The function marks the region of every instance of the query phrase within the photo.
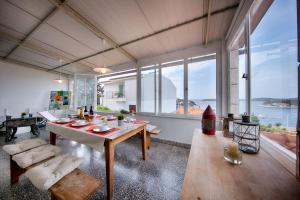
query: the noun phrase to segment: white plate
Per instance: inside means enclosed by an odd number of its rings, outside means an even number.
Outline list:
[[[102,125],[104,126],[100,126],[92,130],[95,132],[106,132],[112,129],[112,128],[106,125]]]
[[[84,126],[88,124],[88,122],[77,122],[70,125],[76,127],[83,126]]]

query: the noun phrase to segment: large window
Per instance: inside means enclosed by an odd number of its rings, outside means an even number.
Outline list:
[[[209,55],[183,59],[141,68],[141,112],[146,112],[167,115],[190,115],[193,117],[200,117],[209,104],[216,112],[216,54],[211,54]]]
[[[260,123],[262,132],[265,136],[276,142],[290,151],[296,153],[296,129],[295,131],[297,116],[297,65],[297,27],[296,0],[275,0],[263,17],[260,22],[250,36],[251,60],[251,112]]]
[[[297,22],[296,0],[280,0],[268,1],[256,0],[250,10],[245,20],[243,28],[238,32],[236,37],[245,38],[241,40],[234,40],[232,41],[243,41],[242,43],[236,44],[232,44],[232,53],[237,46],[240,52],[234,56],[230,56],[231,67],[238,65],[239,73],[235,72],[231,70],[231,76],[235,73],[239,75],[239,96],[239,111],[234,113],[238,115],[244,111],[251,115],[251,120],[260,123],[261,132],[266,140],[278,147],[288,154],[295,158],[296,146],[297,97],[298,82],[297,79]],[[231,97],[236,95],[231,92]]]
[[[210,56],[206,59],[201,58],[201,61],[193,61],[188,64],[188,114],[195,115],[202,115],[207,106],[210,105],[216,111],[216,61],[215,56]]]
[[[98,78],[98,104],[97,109],[103,111],[117,111],[124,110],[131,111],[132,109],[136,110],[136,102],[137,94],[136,96],[137,85],[136,72],[127,72],[129,73],[121,72],[107,76]]]
[[[161,84],[162,84],[161,88],[162,94],[161,92],[162,100],[162,113],[184,114],[184,93],[183,95],[184,89],[184,69],[183,64],[179,65],[164,67],[161,70]]]

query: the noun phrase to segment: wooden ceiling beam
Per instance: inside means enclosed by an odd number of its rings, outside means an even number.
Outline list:
[[[211,11],[211,0],[206,0],[208,1],[208,5],[207,20],[206,27],[205,42],[205,46],[207,46],[209,33],[210,25]]]
[[[55,74],[60,74],[64,76],[68,77],[71,75],[63,72],[53,71],[48,72],[50,71],[46,68],[32,64],[25,62],[17,60],[10,58],[8,58],[4,59],[4,57],[0,57],[0,59],[1,61],[13,64],[21,65],[21,66],[34,69],[43,71]]]
[[[151,37],[168,31],[181,27],[194,22],[204,19],[208,17],[208,15],[207,13],[203,15],[192,19],[175,25],[155,32],[141,37],[121,44],[120,43],[119,47],[123,47],[125,46]],[[114,50],[114,48],[110,48],[92,54],[75,60],[69,63],[66,63],[51,70],[54,70],[65,66],[74,63],[79,62],[81,61],[104,53],[107,52]],[[212,12],[211,11],[211,16],[219,14],[237,8],[239,4],[238,3]]]

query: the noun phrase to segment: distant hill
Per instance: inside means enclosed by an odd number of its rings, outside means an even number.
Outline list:
[[[253,98],[252,101],[263,101],[263,105],[266,106],[283,107],[297,107],[298,105],[298,103],[297,98],[283,98],[285,99],[277,98]]]

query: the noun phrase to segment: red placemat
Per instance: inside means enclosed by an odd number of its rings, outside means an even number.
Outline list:
[[[113,128],[110,130],[106,132],[94,132],[93,129],[96,128],[97,128],[97,126],[93,126],[88,129],[86,131],[90,133],[101,135],[107,135],[119,130],[121,129],[119,128]]]
[[[78,126],[75,127],[71,125],[73,123],[70,123],[66,125],[71,128],[78,129],[92,125],[89,123],[85,125],[81,126],[76,127]]]
[[[142,124],[146,122],[143,120],[135,120],[131,123],[138,124]]]

